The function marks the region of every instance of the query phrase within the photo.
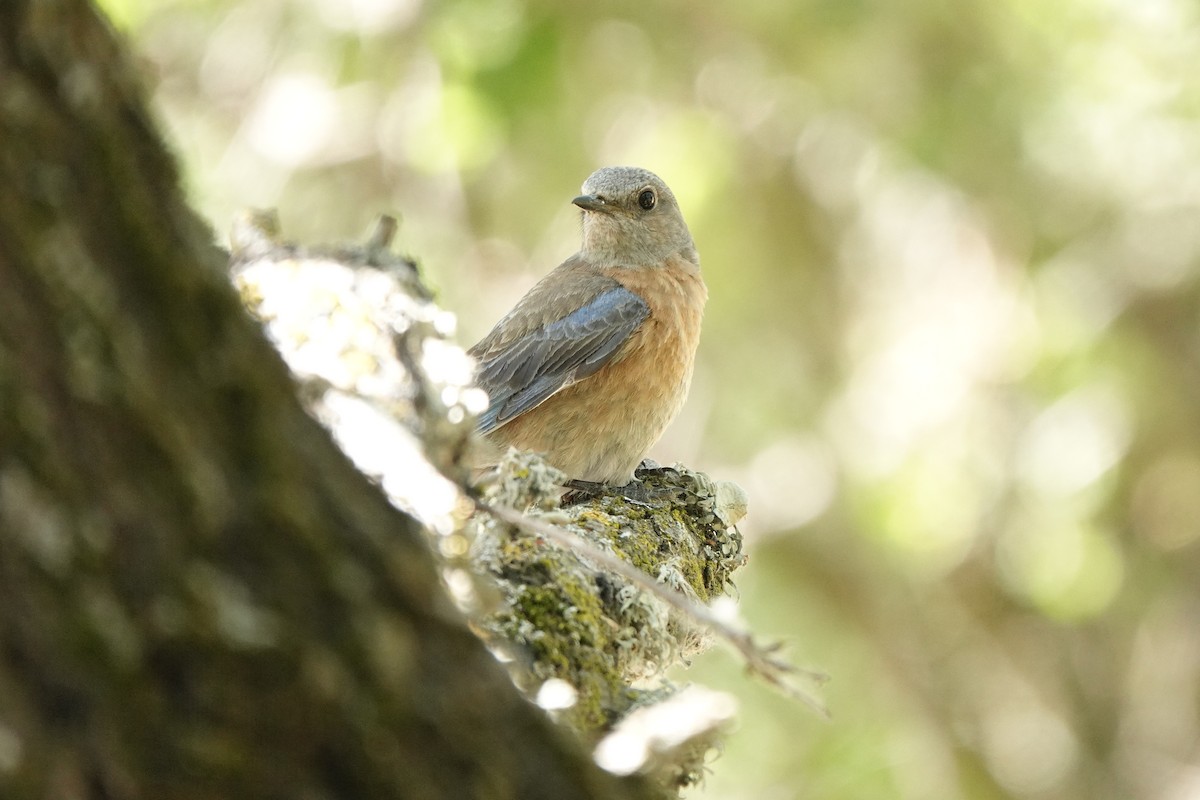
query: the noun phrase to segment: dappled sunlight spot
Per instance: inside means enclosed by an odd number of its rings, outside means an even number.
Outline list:
[[[441,63],[447,67],[447,72],[465,75],[500,66],[510,61],[525,39],[527,7],[519,0],[491,0],[485,3],[439,3],[436,12],[428,15],[427,24],[421,31],[421,38],[429,43]]]
[[[1158,796],[1163,800],[1195,800],[1200,797],[1200,766],[1196,766],[1192,763],[1180,761],[1168,761],[1168,763],[1159,765],[1165,780],[1166,786]]]
[[[20,736],[11,728],[0,722],[0,773],[7,774],[16,771],[22,764],[24,756],[24,745]]]
[[[474,380],[475,362],[460,346],[450,341],[430,338],[422,342],[422,367],[432,382],[448,384],[447,389],[466,390]],[[446,336],[448,332],[439,332]]]
[[[1104,9],[1117,13],[1122,23],[1137,25],[1148,33],[1156,35],[1174,35],[1187,30],[1195,24],[1195,6],[1186,0],[1105,0],[1097,5]]]
[[[277,646],[289,631],[281,614],[256,593],[257,586],[249,585],[239,576],[197,559],[188,566],[184,579],[189,604],[197,603],[207,612],[218,633],[229,643],[240,648],[259,649]]]
[[[410,154],[409,127],[423,117],[431,116],[442,88],[442,69],[428,50],[421,49],[412,55],[408,64],[408,74],[405,81],[396,85],[383,101],[376,130],[380,153],[385,161],[397,165],[408,165]]]
[[[462,285],[445,287],[447,292],[462,292],[464,301],[470,300],[476,303],[486,303],[487,307],[477,314],[463,314],[464,336],[473,341],[485,335],[493,318],[497,319],[513,306],[542,275],[530,269],[531,259],[528,253],[509,238],[492,237],[471,242],[463,254],[461,265],[463,274],[471,278]],[[545,263],[553,264],[555,258],[561,260],[564,254],[557,248],[563,243],[558,243],[545,254]],[[574,187],[564,187],[564,196],[570,195]]]
[[[864,446],[856,449],[848,462],[860,470],[891,472],[898,468],[911,449],[933,428],[961,410],[971,387],[970,376],[952,369],[944,336],[931,326],[925,330],[913,329],[897,332],[899,337],[879,351],[860,361],[844,399],[846,420],[860,430]]]
[[[14,546],[26,551],[23,556],[31,556],[34,563],[48,574],[59,576],[66,575],[72,563],[78,558],[70,526],[65,513],[26,470],[22,465],[6,464],[0,472],[0,525],[14,532]]]
[[[263,34],[263,30],[275,22],[273,11],[261,5],[249,3],[233,7],[210,36],[206,44],[203,57],[198,66],[198,77],[201,89],[211,102],[242,102],[259,87],[272,66],[273,51],[272,40]]]
[[[442,577],[445,586],[460,609],[476,612],[482,608],[483,602],[477,589],[476,578],[469,570],[455,567],[442,570]],[[437,541],[439,553],[448,560],[461,563],[469,551],[469,540],[463,535],[457,533],[441,536]]]
[[[989,710],[983,718],[983,750],[990,772],[1010,791],[1021,796],[1045,795],[1052,796],[1054,789],[1074,767],[1079,755],[1079,745],[1069,727],[1060,716],[1034,703],[1010,700]]]
[[[516,301],[540,275],[532,271],[528,252],[510,237],[492,237],[471,241],[463,254],[463,267],[471,282],[471,293],[476,299],[495,304],[499,308],[511,308]],[[562,205],[571,207],[566,214],[579,210],[569,203],[569,197],[564,197]],[[573,194],[576,187],[567,185],[563,190],[564,196]],[[506,293],[500,299],[493,299],[494,292]],[[557,208],[560,213],[565,209]]]
[[[314,73],[292,72],[278,75],[270,79],[258,94],[238,135],[230,142],[227,157],[243,168],[252,163],[255,168],[241,175],[230,174],[231,181],[247,181],[272,164],[283,171],[280,181],[285,180],[290,171],[306,167],[343,162],[372,155],[378,148],[372,133],[381,100],[379,85],[369,81],[336,87]],[[224,165],[224,171],[233,173],[237,170]]]
[[[579,692],[569,683],[559,678],[551,678],[543,683],[536,694],[535,701],[537,705],[546,710],[550,711],[568,709],[576,704]]]
[[[224,225],[244,207],[275,207],[280,201],[292,173],[291,168],[264,158],[250,145],[245,136],[239,136],[229,141],[228,146],[220,153],[210,176],[200,179],[211,183],[214,192],[222,196],[213,204],[221,209],[215,212]]]
[[[832,502],[838,487],[837,465],[833,451],[825,441],[816,437],[785,435],[758,453],[744,471],[730,471],[734,480],[744,485],[753,502],[746,524],[748,532],[786,532],[812,521],[823,513]]]
[[[1160,550],[1169,551],[1186,547],[1200,539],[1200,456],[1193,451],[1178,451],[1165,454],[1149,465],[1135,481],[1130,511],[1130,521],[1135,532]]]
[[[421,173],[453,182],[461,192],[461,172],[478,167],[494,156],[504,146],[505,134],[502,115],[492,107],[488,98],[467,82],[453,82],[446,79],[442,66],[426,51],[420,51],[411,58],[408,79],[382,100],[374,132],[381,155],[388,161]]]
[[[747,42],[733,52],[719,55],[711,59],[698,71],[695,81],[695,92],[700,101],[721,111],[739,130],[748,133],[762,125],[774,114],[781,100],[778,81],[770,75],[766,59],[761,50]]]
[[[998,575],[1008,589],[1051,617],[1064,620],[1082,620],[1103,613],[1116,596],[1124,580],[1125,566],[1120,552],[1111,534],[1081,519],[1071,518],[1064,509],[1057,508],[1015,515],[998,539],[996,556]]]
[[[927,800],[931,798],[955,797],[953,754],[946,741],[935,727],[915,718],[908,724],[890,730],[884,745],[888,765],[900,790],[898,797],[908,800]]]
[[[319,154],[336,130],[338,108],[333,88],[323,77],[309,73],[286,73],[274,76],[267,82],[249,113],[245,129],[250,145],[263,157],[282,165],[293,167],[304,165]]]
[[[858,202],[862,184],[872,176],[879,166],[879,146],[867,133],[858,121],[845,115],[829,114],[817,118],[805,127],[796,141],[794,159],[794,172],[797,183],[810,191],[819,203],[832,210],[846,210]]]
[[[687,217],[694,225],[708,204],[718,197],[718,192],[729,184],[733,174],[733,136],[721,115],[686,106],[661,106],[653,116],[626,112],[616,113],[607,126],[607,133],[598,148],[597,163],[641,165],[653,165],[653,171],[669,183]]]
[[[1048,174],[1119,199],[1132,206],[1151,205],[1188,198],[1195,202],[1199,189],[1194,178],[1200,163],[1200,131],[1191,123],[1177,117],[1173,108],[1183,83],[1176,66],[1155,58],[1166,44],[1160,40],[1138,42],[1123,34],[1070,43],[1062,61],[1074,79],[1061,82],[1061,95],[1026,124],[1024,134],[1025,149],[1034,163]]]
[[[900,554],[913,572],[932,578],[942,575],[960,564],[970,552],[975,541],[984,504],[982,494],[985,488],[977,475],[962,468],[961,453],[954,453],[951,447],[931,448],[924,455],[897,472],[893,478],[873,491],[880,509],[867,530],[883,537],[892,550]]]
[[[1015,474],[1022,483],[1040,493],[1048,495],[1065,495],[1083,490],[1115,466],[1123,457],[1132,434],[1130,414],[1126,401],[1110,385],[1091,384],[1075,390],[1040,413],[1021,435],[1017,444]]]
[[[764,156],[762,165],[751,165],[752,170],[763,169],[786,174],[796,143],[797,130],[809,119],[815,115],[822,102],[819,90],[803,76],[793,72],[764,76],[761,85],[746,93],[745,107],[725,109],[724,114],[737,129],[742,149],[749,149]]]
[[[610,148],[619,148],[631,137],[637,139],[645,135],[644,128],[654,129],[665,111],[666,104],[650,95],[629,91],[612,91],[598,97],[588,107],[581,126],[581,135],[586,152],[593,158],[603,158]],[[673,179],[660,175],[672,186],[676,185]],[[618,163],[627,163],[627,159],[621,158]]]
[[[301,376],[318,376],[336,386],[351,391],[383,393],[403,380],[401,369],[391,356],[391,345],[385,330],[373,317],[376,311],[363,297],[374,295],[382,297],[387,276],[380,272],[368,271],[357,273],[332,262],[301,266],[247,269],[241,278],[261,299],[258,311],[266,322],[268,331],[292,370]]]
[[[316,10],[324,24],[336,30],[352,31],[360,34],[369,35],[406,27],[415,20],[423,4],[422,0],[308,0],[308,4]]]
[[[1116,744],[1122,764],[1138,783],[1154,786],[1154,793],[1142,792],[1138,796],[1194,798],[1200,794],[1158,792],[1166,776],[1173,774],[1178,788],[1200,777],[1200,770],[1188,777],[1182,768],[1187,761],[1195,762],[1195,747],[1200,738],[1200,699],[1196,692],[1196,676],[1200,671],[1200,629],[1197,625],[1194,599],[1163,597],[1147,610],[1137,628],[1123,695],[1124,714]],[[1193,787],[1200,791],[1200,782]]]
[[[406,428],[384,411],[362,399],[331,390],[325,394],[316,409],[320,419],[332,432],[339,445],[362,472],[378,479],[389,498],[400,508],[411,513],[437,533],[448,535],[458,528],[454,515],[459,495],[458,487],[434,468],[425,457],[423,444]]]
[[[843,256],[843,267],[859,313],[851,333],[851,347],[856,353],[875,348],[880,340],[889,340],[897,330],[913,330],[945,334],[940,347],[950,359],[950,366],[973,375],[989,375],[1009,346],[1019,286],[1002,270],[982,221],[959,194],[923,173],[903,173],[889,177],[886,171],[864,199],[859,221],[850,237],[859,241],[860,260],[849,262]]]
[[[701,739],[730,722],[737,712],[738,702],[732,695],[691,684],[665,700],[637,709],[620,721],[614,730],[600,741],[593,754],[597,764],[608,772],[620,775],[632,774],[647,766],[660,753],[669,752],[695,739]]]
[[[378,150],[378,143],[374,133],[377,123],[378,112],[383,100],[383,88],[371,80],[339,87],[334,96],[337,107],[336,114],[338,129],[335,135],[330,136],[314,161],[314,165],[341,163],[375,155]]]
[[[1108,267],[1107,247],[1102,240],[1082,239],[1048,261],[1033,278],[1034,295],[1039,321],[1044,330],[1044,348],[1047,355],[1064,355],[1087,349],[1107,329],[1129,302],[1129,292],[1115,281]]]
[[[430,173],[470,170],[483,164],[500,150],[505,139],[500,117],[494,112],[486,98],[467,83],[446,83],[438,86],[436,91],[422,93],[402,110],[401,140],[403,144],[405,160],[411,167]]]
[[[626,91],[634,91],[646,87],[656,72],[657,50],[655,43],[643,28],[623,19],[611,19],[600,22],[590,29],[580,47],[580,62],[585,70],[605,77],[605,82],[613,75],[620,75],[619,85]]]
[[[1028,656],[1035,656],[1034,663],[1054,656],[1045,639],[1036,635],[1042,624],[1027,619],[1015,622],[1009,636],[1003,635],[987,621],[975,619],[968,625],[966,645],[952,652],[947,668],[938,675],[950,684],[953,736],[962,746],[980,753],[989,772],[1015,797],[1054,797],[1075,795],[1057,793],[1058,784],[1079,767],[1082,749],[1078,733],[1048,697],[1052,697],[1039,683]]]
[[[1118,237],[1118,265],[1124,278],[1135,288],[1158,291],[1169,290],[1195,277],[1200,266],[1200,203],[1190,205],[1178,205],[1167,208],[1145,209],[1127,216],[1123,221]]]
[[[860,217],[840,258],[853,315],[845,342],[853,369],[842,396],[834,401],[830,416],[844,460],[852,470],[867,478],[892,474],[934,432],[978,413],[981,394],[993,380],[1012,378],[1029,369],[1035,351],[1029,345],[1033,318],[1019,284],[1002,272],[979,219],[958,194],[926,174],[885,169],[869,179],[872,186],[861,198]]]

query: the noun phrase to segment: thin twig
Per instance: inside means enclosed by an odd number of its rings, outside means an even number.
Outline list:
[[[492,505],[476,500],[476,506],[495,517],[578,552],[662,600],[687,617],[711,630],[741,653],[749,671],[761,677],[782,692],[804,703],[825,719],[831,718],[828,710],[819,700],[786,678],[791,674],[800,675],[816,684],[824,683],[829,677],[824,673],[795,666],[773,655],[782,646],[778,643],[758,645],[749,632],[739,629],[714,614],[710,608],[658,582],[613,554],[604,551],[569,530],[520,513],[510,508]]]

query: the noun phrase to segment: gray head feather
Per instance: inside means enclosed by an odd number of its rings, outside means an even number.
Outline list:
[[[582,185],[582,196],[573,201],[583,209],[583,239],[581,254],[594,264],[633,267],[655,267],[671,255],[679,254],[696,264],[698,260],[691,236],[673,193],[659,177],[645,169],[619,166],[602,168],[591,175]]]

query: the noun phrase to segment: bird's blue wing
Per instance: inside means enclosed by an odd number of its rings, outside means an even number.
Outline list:
[[[476,381],[490,395],[490,405],[477,422],[479,432],[488,433],[543,402],[556,392],[596,372],[616,354],[622,345],[651,313],[644,299],[618,284],[598,294],[581,307],[560,319],[541,326],[501,346],[475,354],[481,359]]]

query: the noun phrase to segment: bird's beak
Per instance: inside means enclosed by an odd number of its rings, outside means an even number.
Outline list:
[[[586,211],[597,211],[604,210],[607,204],[605,200],[595,195],[583,195],[573,199],[572,203]]]

